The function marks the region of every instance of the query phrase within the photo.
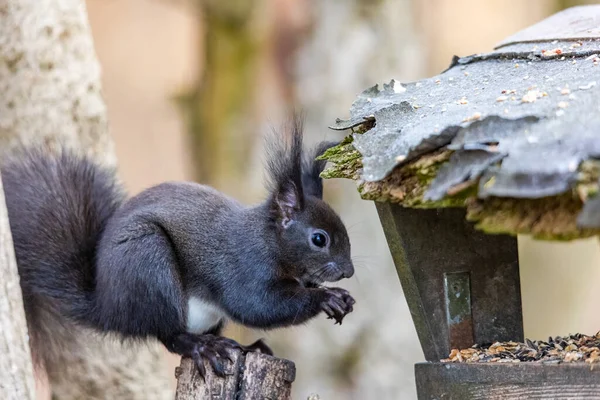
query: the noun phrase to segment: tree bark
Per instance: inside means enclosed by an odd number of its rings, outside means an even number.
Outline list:
[[[0,398],[7,400],[35,400],[35,390],[33,369],[28,341],[27,327],[12,239],[2,184],[0,180],[0,275],[2,282],[0,290]]]
[[[106,108],[101,91],[100,66],[95,53],[84,1],[80,0],[0,0],[0,114],[0,145],[5,152],[20,144],[43,143],[50,149],[64,147],[89,154],[102,164],[115,166],[116,158],[108,129]],[[154,342],[138,346],[122,345],[117,341],[102,339],[87,330],[73,327],[81,339],[63,354],[64,370],[49,377],[52,395],[61,399],[161,399],[172,398],[172,394],[162,346]],[[18,319],[18,312],[10,313],[11,318]],[[1,368],[0,375],[9,369]],[[0,385],[6,381],[0,378]]]
[[[258,353],[249,353],[245,356],[238,352],[232,353],[234,362],[227,364],[225,378],[220,378],[213,373],[208,363],[205,363],[207,374],[205,382],[201,379],[192,360],[188,358],[183,358],[180,367],[175,371],[178,382],[176,400],[214,399],[231,400],[235,399],[244,400],[256,400],[271,399],[286,400],[291,398],[291,386],[295,378],[295,366],[293,362]]]
[[[108,134],[106,107],[101,94],[100,67],[95,54],[84,1],[80,0],[0,0],[0,80],[0,111],[0,144],[11,146],[20,143],[45,143],[52,146],[65,146],[83,150],[97,156],[98,160],[111,164],[116,163],[112,142]]]

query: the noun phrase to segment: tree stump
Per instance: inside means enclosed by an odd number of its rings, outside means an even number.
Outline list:
[[[191,358],[182,358],[180,366],[176,368],[175,373],[178,382],[177,387],[176,400],[187,400],[210,399],[230,400],[237,399],[241,400],[286,399],[291,399],[291,386],[295,378],[296,369],[294,363],[288,360],[277,358],[259,353],[250,353],[243,355],[240,351],[231,352],[233,363],[226,362],[225,369],[226,375],[223,379],[214,374],[209,364],[205,362],[206,372],[206,379],[202,380]]]

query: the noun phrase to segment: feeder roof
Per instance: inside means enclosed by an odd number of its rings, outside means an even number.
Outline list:
[[[455,57],[450,67],[439,75],[416,82],[402,84],[393,80],[381,88],[377,85],[362,92],[350,107],[350,119],[338,121],[330,128],[340,130],[353,129],[352,140],[324,155],[337,165],[329,172],[329,177],[342,176],[358,179],[363,197],[402,203],[407,206],[436,207],[447,205],[475,206],[480,213],[487,203],[499,212],[498,199],[522,200],[567,199],[567,207],[578,209],[566,232],[561,231],[556,235],[548,234],[549,226],[538,236],[582,236],[585,230],[600,228],[600,196],[594,198],[598,176],[594,161],[600,157],[600,6],[584,6],[568,9],[506,39],[491,52],[467,57]],[[532,227],[524,229],[488,226],[489,230],[532,233]],[[354,151],[357,157],[348,157]]]

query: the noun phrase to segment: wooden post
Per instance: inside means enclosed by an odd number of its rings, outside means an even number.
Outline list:
[[[295,378],[295,366],[293,362],[258,353],[249,353],[245,356],[239,352],[232,353],[234,362],[226,364],[226,378],[220,378],[213,373],[208,363],[204,364],[208,373],[204,382],[200,377],[192,360],[188,358],[183,358],[180,365],[176,370],[176,376],[178,380],[176,400],[218,399],[223,400],[257,400],[272,399],[285,400],[291,398],[291,386]]]
[[[416,381],[419,400],[429,400],[433,399],[456,400],[483,399],[488,400],[554,399],[565,399],[591,400],[600,398],[600,368],[593,368],[590,364],[579,363],[575,364],[509,363],[456,364],[438,363],[420,363],[415,366]]]
[[[0,288],[0,399],[7,400],[35,400],[35,388],[32,363],[28,339],[28,333],[18,273],[2,184],[0,179],[0,277],[1,281]]]
[[[523,340],[523,329],[517,243],[516,238],[502,235],[488,235],[477,231],[465,218],[465,210],[459,209],[422,210],[404,208],[398,205],[386,203],[375,203],[416,328],[427,361],[438,361],[448,356],[451,348],[490,343],[496,341]]]
[[[415,370],[419,399],[453,399],[492,398],[474,396],[469,390],[477,390],[477,385],[471,383],[467,391],[457,383],[471,382],[469,373],[475,373],[469,367],[485,369],[488,365],[463,367],[438,362],[448,356],[451,348],[465,348],[477,344],[485,344],[497,341],[523,341],[523,328],[517,243],[516,238],[502,235],[487,235],[474,229],[471,223],[466,221],[464,209],[448,209],[428,210],[410,209],[388,203],[376,203],[378,212],[426,359],[429,363],[417,364]],[[451,372],[462,368],[467,370],[462,375]],[[489,393],[484,390],[476,393]]]

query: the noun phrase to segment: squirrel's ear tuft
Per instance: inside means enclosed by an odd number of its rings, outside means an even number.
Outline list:
[[[319,176],[326,166],[327,160],[316,160],[317,157],[321,155],[330,148],[339,144],[339,142],[324,141],[319,143],[310,151],[304,155],[302,165],[302,184],[305,196],[313,196],[322,199],[323,195],[323,185],[322,178]]]
[[[282,133],[276,133],[269,136],[266,143],[267,155],[267,168],[269,176],[269,189],[271,193],[272,210],[277,220],[283,227],[287,227],[295,219],[295,214],[304,208],[304,196],[302,182],[302,118],[295,114]]]
[[[301,196],[295,184],[290,182],[280,188],[280,190],[274,194],[273,203],[273,211],[277,222],[280,227],[285,228],[289,227],[296,217],[297,212],[301,211]]]

